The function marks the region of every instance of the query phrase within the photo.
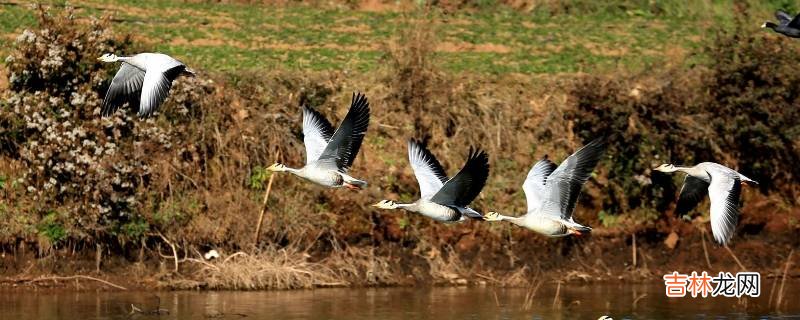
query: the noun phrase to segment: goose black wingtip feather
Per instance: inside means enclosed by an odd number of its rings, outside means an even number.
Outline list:
[[[369,103],[367,98],[365,94],[359,91],[355,91],[352,95],[351,102],[351,108],[355,108],[359,110],[363,108],[369,109]]]
[[[488,178],[490,167],[488,154],[479,148],[471,147],[466,162],[459,172],[444,184],[440,190],[431,198],[433,202],[448,206],[465,207],[469,205],[479,194],[485,185]]]

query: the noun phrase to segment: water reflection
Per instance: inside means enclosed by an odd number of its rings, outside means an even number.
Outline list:
[[[479,288],[380,288],[358,289],[325,289],[297,291],[243,292],[98,292],[10,291],[0,292],[0,313],[3,319],[124,319],[128,318],[191,319],[215,318],[220,319],[237,319],[245,317],[252,319],[546,319],[596,319],[602,315],[610,315],[617,319],[769,319],[800,314],[800,305],[793,302],[800,300],[800,282],[788,284],[784,299],[786,303],[782,315],[768,310],[768,290],[772,283],[766,282],[762,288],[762,297],[756,298],[666,299],[662,283],[629,285],[616,284],[562,285],[559,289],[554,285],[542,285],[526,310],[524,301],[531,291],[527,289]],[[146,312],[160,308],[168,310],[169,314],[156,315],[139,314],[129,317],[132,304]]]

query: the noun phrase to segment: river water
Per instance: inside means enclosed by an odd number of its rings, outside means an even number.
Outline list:
[[[779,312],[767,306],[772,282],[764,281],[760,298],[666,298],[664,283],[636,284],[585,284],[545,285],[540,287],[532,299],[526,299],[532,290],[483,287],[318,289],[314,290],[237,292],[231,291],[169,291],[147,292],[104,291],[0,290],[0,319],[437,319],[596,319],[604,314],[618,319],[800,319],[800,282],[787,283],[784,289],[783,306]],[[144,312],[131,314],[132,306],[140,309]],[[161,315],[149,313],[162,308]]]

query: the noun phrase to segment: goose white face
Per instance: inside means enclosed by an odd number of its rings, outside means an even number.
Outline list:
[[[371,206],[383,209],[394,209],[398,208],[398,206],[396,202],[389,200],[383,200]]]
[[[281,172],[286,171],[286,166],[282,164],[278,163],[276,163],[267,168],[268,171],[277,172]]]
[[[117,56],[113,54],[108,53],[104,54],[97,59],[104,62],[113,62],[117,61]]]
[[[658,167],[657,167],[652,170],[663,172],[674,172],[674,165],[670,164],[663,164]]]
[[[489,212],[485,214],[484,219],[486,221],[499,221],[501,220],[498,212]]]

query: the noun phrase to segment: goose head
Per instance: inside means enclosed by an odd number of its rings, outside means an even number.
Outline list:
[[[399,207],[399,205],[395,202],[391,200],[383,200],[371,206],[376,207],[382,209],[390,209],[388,210],[400,208]]]
[[[484,215],[484,220],[487,221],[500,221],[502,220],[498,212],[489,212]]]
[[[769,28],[774,29],[778,26],[774,23],[769,21],[765,21],[761,26],[761,28]]]
[[[275,172],[282,172],[287,171],[287,167],[284,165],[279,163],[275,163],[267,168],[268,171]]]
[[[111,53],[106,53],[101,56],[97,59],[103,62],[114,62],[118,61],[118,58],[115,54]]]
[[[653,169],[653,170],[661,172],[669,173],[674,172],[676,171],[675,166],[672,164],[663,164],[659,166]]]

